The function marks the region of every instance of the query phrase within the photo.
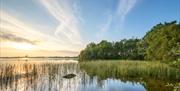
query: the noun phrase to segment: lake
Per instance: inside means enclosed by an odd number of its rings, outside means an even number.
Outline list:
[[[152,74],[150,73],[152,72],[146,73],[150,75],[146,75],[143,71],[137,73],[137,71],[133,71],[133,75],[130,75],[129,71],[121,71],[117,70],[109,65],[103,65],[103,62],[99,65],[80,63],[74,59],[51,58],[1,58],[0,61],[0,90],[3,91],[180,91],[179,87],[180,81],[179,76],[179,69],[174,69],[170,70],[166,69],[167,71],[167,76],[163,73],[162,79],[159,79],[157,74]],[[165,67],[164,66],[157,72],[164,72]],[[69,74],[75,74],[75,76],[69,77],[64,77],[68,75]],[[104,66],[109,69],[103,69]],[[117,69],[121,69],[125,70],[123,68],[119,68]],[[98,66],[100,68],[95,68]],[[113,66],[117,63],[111,65],[113,65]]]

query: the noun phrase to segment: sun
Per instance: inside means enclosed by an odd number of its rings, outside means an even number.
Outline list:
[[[34,48],[34,46],[30,44],[24,43],[13,43],[12,46],[17,49],[26,50],[33,50]]]

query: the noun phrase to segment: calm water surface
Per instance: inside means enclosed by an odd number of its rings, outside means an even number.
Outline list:
[[[0,91],[149,91],[143,82],[140,82],[128,80],[124,80],[113,78],[102,79],[98,79],[95,74],[92,78],[82,69],[80,69],[78,62],[75,60],[66,60],[55,58],[57,59],[49,58],[33,58],[29,59],[25,58],[3,59],[1,57],[0,62]],[[70,78],[64,78],[62,77],[69,74],[74,74],[77,76]]]

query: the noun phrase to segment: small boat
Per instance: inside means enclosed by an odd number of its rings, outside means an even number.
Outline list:
[[[64,78],[69,79],[72,78],[73,78],[77,75],[73,74],[68,74],[64,76],[62,77]]]

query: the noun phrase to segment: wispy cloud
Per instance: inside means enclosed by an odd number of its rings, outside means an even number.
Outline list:
[[[0,13],[0,22],[1,22],[0,26],[1,32],[8,33],[12,33],[10,34],[15,35],[22,38],[32,40],[38,40],[43,36],[45,36],[40,32],[39,32],[35,29],[31,27],[30,26],[29,24],[24,22],[21,20],[20,20],[12,15],[6,12],[1,10]],[[37,37],[34,37],[35,36]]]
[[[118,28],[114,28],[118,30],[123,26],[123,24],[125,19],[130,11],[134,8],[138,1],[136,0],[119,0],[118,3],[117,9],[115,13],[109,12],[107,14],[107,18],[104,19],[108,19],[100,25],[100,31],[96,32],[98,33],[96,34],[98,39],[102,40],[102,38],[103,38],[105,34],[108,30],[113,22],[119,23],[118,24],[113,26]]]
[[[119,0],[117,11],[117,15],[120,19],[122,22],[126,17],[126,16],[133,8],[136,4],[137,2],[137,0]]]
[[[53,36],[51,36],[47,34],[43,33],[39,31],[33,27],[30,26],[32,25],[24,21],[19,19],[20,18],[15,17],[11,14],[7,12],[1,10],[0,13],[0,21],[1,39],[3,36],[4,40],[5,38],[11,40],[11,42],[17,43],[24,42],[31,44],[33,46],[37,46],[35,47],[39,50],[52,50],[50,51],[57,50],[66,50],[79,51],[81,48],[82,47],[78,45],[66,44],[62,43],[60,40]],[[2,44],[7,41],[0,41],[1,42],[1,46],[0,47],[6,47],[7,45],[2,46]],[[33,45],[35,41],[41,41],[34,45]],[[10,48],[10,45],[9,46]]]
[[[19,37],[16,35],[9,33],[1,31],[0,32],[0,40],[3,41],[7,41],[18,42],[22,43],[21,42],[26,43],[33,44],[31,45],[35,45],[39,42],[38,41],[30,40],[20,37]]]
[[[101,25],[100,26],[100,31],[98,31],[98,33],[96,35],[99,40],[102,40],[106,32],[107,32],[111,25],[112,21],[113,18],[111,14],[110,13],[106,21]]]
[[[80,44],[81,46],[82,42],[81,36],[79,30],[80,32],[80,19],[81,19],[78,14],[79,14],[77,9],[77,5],[75,5],[76,3],[71,0],[39,0],[41,1],[40,3],[47,9],[51,16],[52,15],[59,23],[59,24],[56,28],[55,32],[54,33],[57,38],[58,36],[58,39],[64,43],[71,44]]]

